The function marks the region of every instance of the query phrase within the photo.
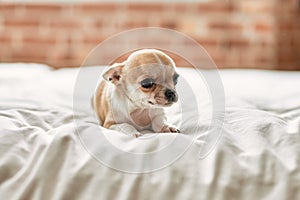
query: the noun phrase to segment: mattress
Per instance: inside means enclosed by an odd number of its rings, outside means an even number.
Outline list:
[[[100,127],[93,111],[88,103],[95,88],[89,87],[78,80],[83,69],[66,69],[54,70],[45,65],[20,63],[16,64],[2,63],[0,69],[0,199],[41,199],[45,200],[72,199],[195,199],[300,199],[300,72],[249,70],[222,70],[215,72],[204,70],[197,73],[193,69],[177,68],[180,75],[178,90],[180,98],[179,103],[166,110],[170,122],[180,127],[182,134],[156,134],[146,130],[141,138],[136,138]],[[84,67],[85,73],[92,77],[99,77],[104,67],[98,66]],[[220,114],[217,134],[212,138],[209,131],[213,127],[214,113]],[[207,81],[212,72],[222,84],[216,91]],[[215,107],[214,102],[220,103],[221,107]]]

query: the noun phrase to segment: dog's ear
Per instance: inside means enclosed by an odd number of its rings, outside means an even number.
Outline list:
[[[116,63],[111,66],[104,72],[103,77],[105,80],[113,83],[116,84],[119,82],[122,75],[122,71],[124,66],[124,63]]]

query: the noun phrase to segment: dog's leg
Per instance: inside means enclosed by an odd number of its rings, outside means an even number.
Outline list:
[[[109,127],[109,129],[114,130],[125,133],[125,134],[130,135],[137,137],[141,136],[142,134],[136,130],[133,126],[127,123],[123,123],[119,124],[114,124]]]
[[[165,133],[167,132],[176,133],[180,133],[180,130],[178,129],[174,126],[167,123],[167,119],[165,113],[163,109],[158,110],[157,108],[155,111],[156,112],[149,112],[152,114],[150,114],[152,121],[152,128],[156,133],[161,132]]]

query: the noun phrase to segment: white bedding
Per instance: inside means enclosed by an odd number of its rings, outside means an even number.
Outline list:
[[[79,124],[73,121],[73,92],[78,69],[51,70],[48,66],[33,64],[0,64],[0,199],[49,199],[53,200],[62,199],[210,199],[300,199],[300,72],[288,72],[248,70],[221,70],[220,74],[223,81],[226,99],[225,120],[221,137],[217,144],[205,158],[199,160],[199,150],[202,144],[194,143],[177,159],[169,165],[149,173],[135,173],[121,172],[106,165],[128,167],[130,172],[132,166],[139,170],[152,169],[152,161],[157,163],[166,159],[166,155],[145,160],[141,159],[126,161],[126,152],[141,153],[154,152],[169,144],[167,154],[172,158],[172,153],[180,149],[180,145],[192,140],[194,135],[190,134],[194,118],[192,105],[181,112],[189,114],[183,119],[175,108],[169,111],[170,120],[181,127],[183,134],[146,134],[143,139],[136,139],[123,134],[104,130],[102,134],[95,135],[89,129],[100,129],[94,121],[93,113],[85,102],[89,101],[91,89],[83,90],[79,99],[83,104],[76,117],[85,123]],[[202,81],[189,69],[179,69],[179,73],[191,84],[198,99],[200,125],[197,130],[204,132],[208,129],[212,111],[209,93]],[[122,150],[120,154],[110,151],[103,139],[103,135],[114,145]],[[192,99],[189,93],[179,90],[179,96]],[[99,67],[89,67],[91,74],[99,74]],[[101,162],[97,156],[105,156],[106,163]],[[180,143],[172,143],[176,138]]]

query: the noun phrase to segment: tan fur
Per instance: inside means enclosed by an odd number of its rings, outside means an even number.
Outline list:
[[[162,64],[172,66],[173,64],[172,60],[171,60],[168,58],[163,54],[159,52],[154,52],[156,53],[150,52],[146,52],[148,53],[144,53],[141,55],[137,56],[132,59],[131,60],[129,56],[129,60],[130,59],[128,63],[128,67],[131,68],[132,68],[147,64],[159,63],[161,62]]]
[[[141,110],[137,109],[133,111],[130,114],[131,117],[137,125],[142,126],[148,126],[151,122],[151,120],[149,116],[149,109],[145,109]]]
[[[152,107],[152,100],[155,105],[168,106],[177,101],[177,94],[175,102],[170,102],[166,99],[165,92],[167,88],[175,90],[175,86],[173,81],[173,77],[175,73],[175,64],[167,55],[160,51],[156,50],[147,49],[145,50],[140,50],[130,55],[127,60],[122,63],[116,63],[109,68],[103,75],[104,80],[102,80],[97,89],[93,100],[94,108],[104,128],[112,128],[116,130],[127,131],[137,136],[141,134],[134,129],[142,130],[146,127],[152,126],[152,129],[157,132],[161,131],[164,132],[179,132],[176,128],[166,124],[166,118],[164,114],[163,108]],[[155,86],[149,89],[141,87],[141,81],[152,76],[155,80]]]
[[[106,128],[109,128],[112,124],[116,124],[115,123],[114,121],[107,121],[108,119],[106,116],[108,115],[110,108],[109,95],[109,91],[108,83],[105,81],[101,81],[97,89],[96,94],[94,98],[94,107],[96,110],[96,112],[100,120],[103,124],[102,126]]]

